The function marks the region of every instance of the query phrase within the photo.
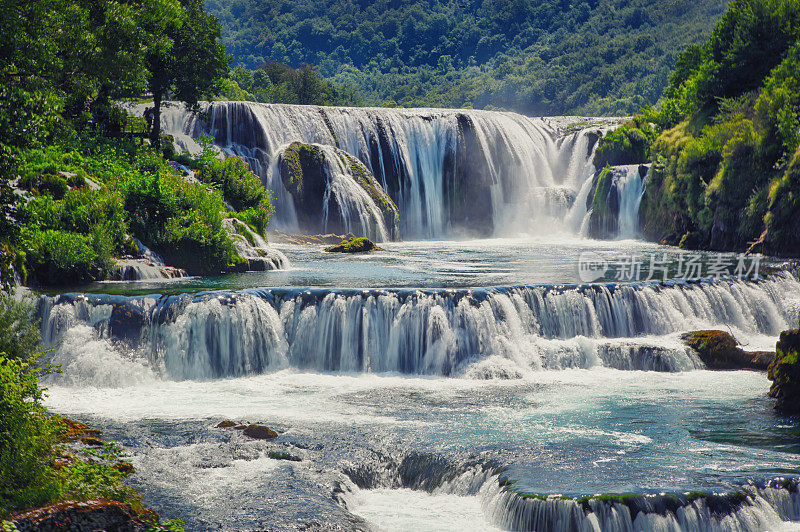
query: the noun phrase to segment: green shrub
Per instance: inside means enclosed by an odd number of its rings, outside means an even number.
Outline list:
[[[197,176],[201,181],[215,185],[221,190],[224,198],[236,211],[248,211],[247,215],[241,218],[251,224],[262,234],[268,223],[273,210],[270,200],[270,194],[263,186],[258,176],[251,172],[247,164],[241,159],[237,157],[228,157],[222,160],[205,153],[198,163],[199,169]]]
[[[594,162],[595,168],[603,168],[608,165],[612,166],[644,163],[649,160],[650,146],[655,138],[655,132],[650,125],[640,116],[604,136],[600,141],[594,156]]]
[[[111,258],[107,248],[102,245],[103,234],[98,231],[91,237],[72,232],[55,230],[35,231],[25,230],[27,265],[29,271],[41,285],[60,285],[81,284],[105,278],[112,265]],[[101,247],[99,254],[95,247]]]
[[[35,354],[40,350],[40,333],[38,321],[35,317],[35,309],[29,300],[17,300],[9,293],[3,291],[0,295],[0,351],[6,359],[27,362],[34,362]]]
[[[56,441],[56,431],[50,414],[41,406],[42,392],[38,385],[39,372],[29,362],[7,358],[4,354],[0,354],[0,437],[0,517],[14,511],[44,505],[57,498],[60,492],[59,479],[50,464],[54,457],[52,449]]]
[[[222,223],[227,214],[220,192],[208,190],[201,185],[184,181],[169,168],[157,168],[155,174],[130,174],[121,185],[130,228],[134,235],[159,253],[171,264],[185,269],[194,274],[218,273],[238,266],[241,262],[235,251],[232,241]]]

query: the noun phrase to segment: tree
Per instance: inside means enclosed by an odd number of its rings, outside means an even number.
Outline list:
[[[168,12],[167,17],[156,20],[157,24],[163,25],[165,40],[154,44],[147,53],[147,60],[150,76],[148,84],[154,100],[153,119],[150,137],[153,146],[160,147],[161,126],[160,122],[161,108],[165,97],[170,96],[185,103],[189,108],[196,109],[200,96],[211,91],[223,77],[227,76],[229,67],[229,59],[226,54],[224,47],[219,41],[221,30],[218,20],[204,11],[203,0],[181,0],[180,10]]]

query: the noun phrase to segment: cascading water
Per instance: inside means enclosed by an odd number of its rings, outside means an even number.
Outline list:
[[[520,233],[544,234],[548,231],[574,231],[574,227],[564,221],[579,191],[594,170],[591,159],[603,122],[596,120],[592,125],[566,133],[565,129],[574,118],[531,118],[511,113],[464,110],[338,108],[240,102],[214,102],[207,110],[208,122],[202,122],[175,105],[165,110],[165,133],[176,134],[187,149],[196,149],[186,138],[208,133],[225,152],[244,158],[272,192],[276,210],[272,227],[293,231],[301,230],[292,197],[280,179],[276,156],[292,142],[312,143],[338,147],[361,160],[399,207],[401,238],[436,238],[463,233],[487,236]]]
[[[85,335],[87,326],[93,328],[94,340],[106,342],[106,349],[117,352],[122,359],[148,364],[155,373],[170,379],[205,379],[256,374],[287,367],[326,372],[397,372],[409,374],[465,375],[477,378],[514,377],[538,369],[603,366],[625,369],[677,371],[703,367],[696,357],[675,338],[673,333],[704,328],[729,328],[740,337],[764,335],[773,337],[796,321],[797,309],[791,306],[788,294],[800,299],[800,284],[787,272],[756,283],[733,281],[693,284],[602,285],[569,287],[538,286],[459,290],[262,289],[167,296],[127,297],[106,295],[44,296],[40,299],[43,337],[55,349],[55,358],[69,375],[71,359],[58,350],[77,331]]]
[[[639,234],[639,207],[641,203],[649,170],[647,175],[641,177],[639,165],[630,165],[625,167],[626,171],[625,175],[618,180],[616,186],[616,190],[618,197],[619,212],[618,215],[618,234],[619,238],[636,238]]]

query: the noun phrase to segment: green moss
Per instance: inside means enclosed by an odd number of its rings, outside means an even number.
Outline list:
[[[348,240],[344,240],[338,245],[329,247],[324,250],[327,252],[356,253],[382,250],[367,238],[361,237],[354,237]]]
[[[383,215],[385,224],[390,231],[399,223],[399,218],[398,209],[396,205],[389,195],[380,187],[380,185],[371,173],[366,168],[363,163],[351,155],[345,152],[339,152],[342,161],[349,169],[351,174],[359,185],[366,191]]]

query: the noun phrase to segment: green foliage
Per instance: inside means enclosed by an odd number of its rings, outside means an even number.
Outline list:
[[[271,205],[269,199],[269,192],[263,187],[259,178],[251,172],[247,164],[240,158],[233,156],[221,160],[215,157],[203,157],[200,162],[197,176],[201,181],[213,184],[221,190],[224,198],[235,210],[240,211],[251,209],[261,209],[266,211],[267,221],[271,212]]]
[[[42,392],[38,385],[38,372],[31,363],[7,358],[0,353],[0,451],[0,516],[6,515],[12,511],[45,504],[56,498],[60,490],[58,479],[50,464],[53,457],[52,448],[56,440],[56,433],[50,414],[41,406]]]
[[[241,262],[234,249],[233,243],[221,222],[227,215],[222,196],[219,192],[185,181],[174,173],[160,157],[151,155],[139,160],[139,173],[133,173],[124,177],[120,186],[123,194],[130,228],[134,235],[163,256],[169,263],[199,274],[216,273],[237,267]]]
[[[106,245],[105,236],[98,232],[90,236],[69,231],[51,230],[39,231],[41,230],[24,230],[25,248],[28,269],[40,285],[77,285],[105,278],[112,265],[110,251]]]
[[[323,79],[333,82],[339,92],[357,90],[367,105],[383,105],[492,108],[502,107],[532,114],[629,114],[658,100],[681,48],[704,39],[728,2],[721,0],[705,2],[638,0],[594,0],[587,2],[484,0],[469,2],[435,2],[428,0],[365,3],[352,0],[279,0],[267,3],[257,0],[207,0],[208,9],[222,22],[224,43],[240,65],[254,69],[271,60],[298,67],[304,63],[316,64]],[[245,78],[234,77],[239,89],[252,93]],[[262,101],[289,101],[273,96]]]
[[[643,163],[649,160],[650,146],[655,139],[656,133],[650,124],[640,115],[633,120],[610,132],[601,139],[595,153],[594,162],[595,168],[602,168],[608,165],[612,166]]]
[[[0,294],[0,351],[6,359],[28,363],[35,362],[36,353],[41,349],[41,340],[38,322],[35,318],[35,310],[30,300],[16,300],[10,293],[4,292]]]
[[[98,449],[86,448],[81,450],[82,458],[73,461],[62,470],[62,492],[71,499],[86,500],[106,499],[133,503],[136,507],[141,507],[141,498],[134,490],[120,482],[128,475],[116,466],[123,450],[119,445],[112,443],[105,443]]]
[[[767,252],[797,255],[800,251],[796,233],[796,177],[793,157],[800,141],[800,77],[800,29],[800,4],[794,0],[734,0],[704,47],[688,49],[681,57],[659,108],[645,112],[643,116],[658,125],[662,132],[651,146],[652,156],[660,164],[646,190],[641,210],[648,237],[694,247],[744,250],[753,242],[762,243]]]
[[[244,100],[271,103],[283,103],[313,105],[361,105],[361,99],[354,89],[333,84],[320,78],[317,68],[306,63],[295,69],[281,63],[270,61],[251,71],[239,65],[231,71],[230,79],[221,87],[220,96],[230,100]]]

